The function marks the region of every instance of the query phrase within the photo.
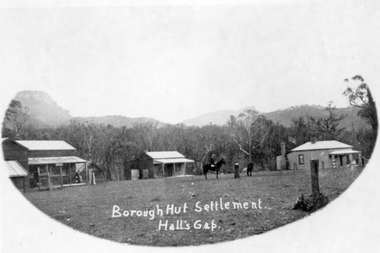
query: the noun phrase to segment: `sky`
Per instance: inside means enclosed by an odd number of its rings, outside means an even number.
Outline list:
[[[92,116],[121,115],[129,117],[150,117],[168,123],[176,123],[207,113],[224,109],[238,110],[253,105],[259,112],[268,112],[293,106],[308,104],[326,106],[330,100],[338,107],[348,107],[348,101],[342,94],[346,86],[343,80],[360,74],[377,93],[375,86],[379,79],[379,44],[380,4],[375,1],[358,3],[347,1],[340,3],[336,2],[313,3],[262,1],[253,3],[224,1],[222,6],[211,2],[207,4],[185,4],[175,5],[169,2],[154,5],[148,1],[135,1],[128,5],[114,1],[114,5],[99,1],[97,5],[83,4],[56,1],[54,6],[45,1],[35,5],[21,1],[10,2],[6,1],[0,11],[0,49],[0,91],[7,102],[20,90],[39,90],[47,92],[61,107],[68,110],[72,116]]]

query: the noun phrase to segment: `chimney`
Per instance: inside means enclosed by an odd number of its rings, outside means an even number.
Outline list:
[[[315,137],[313,137],[311,141],[312,144],[315,144],[317,142],[317,138]]]

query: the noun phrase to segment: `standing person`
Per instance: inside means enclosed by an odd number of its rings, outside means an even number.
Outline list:
[[[234,165],[234,173],[235,171],[234,176],[235,174],[234,178],[240,178],[239,169],[239,164],[237,160]]]
[[[247,167],[247,176],[252,176],[253,164],[254,163],[250,162]]]

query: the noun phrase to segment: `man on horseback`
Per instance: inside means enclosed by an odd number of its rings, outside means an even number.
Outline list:
[[[211,168],[215,168],[216,164],[215,166],[215,161],[216,155],[214,154],[212,154],[210,160],[210,164]]]
[[[205,177],[207,181],[207,175],[208,171],[215,171],[216,173],[216,178],[218,178],[218,175],[220,168],[223,164],[226,165],[226,163],[224,159],[223,158],[221,159],[217,162],[215,162],[216,158],[216,155],[214,154],[212,154],[210,158],[210,163],[206,164],[203,165],[203,172],[205,176]]]

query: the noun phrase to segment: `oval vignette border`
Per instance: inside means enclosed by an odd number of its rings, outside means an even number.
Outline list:
[[[279,249],[283,251],[302,252],[300,251],[317,252],[325,251],[336,252],[349,251],[353,252],[371,250],[380,250],[380,243],[375,239],[380,237],[380,222],[378,218],[380,211],[380,189],[377,182],[380,177],[379,160],[380,149],[378,140],[370,162],[362,173],[346,191],[322,210],[282,227],[264,233],[239,240],[209,245],[196,246],[196,250],[229,252],[238,248],[244,251],[274,252]],[[163,250],[167,251],[176,250],[193,251],[195,247],[153,247],[125,245],[91,236],[75,230],[56,221],[40,211],[27,200],[11,183],[7,176],[5,170],[1,170],[1,247],[4,252],[44,252],[48,250],[56,252],[68,252],[81,251],[85,252],[124,251],[129,250],[158,251]],[[16,91],[2,85],[0,95],[0,109],[2,117],[9,103],[14,96]],[[380,89],[374,84],[368,83],[378,104],[380,100]],[[5,168],[4,162],[1,152],[0,159],[1,168]]]

